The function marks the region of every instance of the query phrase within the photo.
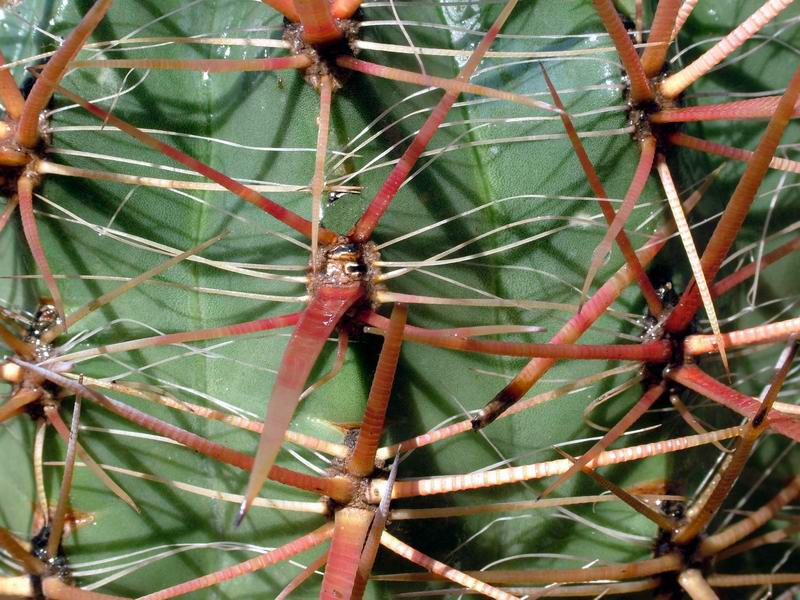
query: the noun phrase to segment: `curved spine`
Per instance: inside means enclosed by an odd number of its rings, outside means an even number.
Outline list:
[[[720,330],[715,308],[707,280],[700,261],[694,241],[692,233],[680,204],[680,200],[664,155],[659,155],[656,166],[663,188],[685,252],[687,256],[698,292],[712,328],[716,342],[716,349],[719,353],[726,373],[730,373],[729,365],[723,337]]]
[[[14,211],[18,205],[19,199],[17,193],[8,198],[3,210],[0,214],[0,232],[2,232],[13,214]],[[0,164],[2,164],[2,151],[0,151]]]
[[[750,574],[712,574],[708,576],[708,580],[709,584],[715,587],[750,587],[759,586],[788,585],[800,583],[800,573],[793,573]]]
[[[133,278],[107,293],[103,294],[87,303],[66,316],[64,323],[56,325],[42,334],[41,339],[45,342],[50,342],[63,333],[70,327],[101,307],[111,302],[131,289],[165,271],[185,259],[202,251],[221,239],[227,234],[223,233],[165,261]]]
[[[4,527],[0,527],[0,546],[4,550],[15,560],[20,563],[28,574],[39,575],[45,571],[45,566],[39,559],[34,556]]]
[[[721,295],[729,291],[745,280],[754,276],[758,269],[766,267],[789,255],[800,247],[800,236],[789,242],[783,244],[774,250],[762,256],[760,261],[753,262],[743,267],[714,284],[711,289],[712,295]]]
[[[495,98],[530,107],[559,113],[563,111],[550,104],[521,95],[476,84],[458,78],[452,79],[421,74],[414,72],[382,65],[347,56],[338,56],[336,62],[338,66],[369,75],[422,86],[432,86],[439,87],[453,94],[469,93],[486,97]]]
[[[781,354],[774,373],[757,413],[747,423],[733,453],[726,456],[717,474],[687,513],[689,520],[675,532],[673,539],[674,543],[683,544],[696,539],[716,514],[738,479],[749,457],[756,441],[767,427],[766,415],[771,409],[784,382],[797,351],[797,345],[793,340]]]
[[[138,513],[140,510],[135,502],[105,471],[88,453],[79,443],[76,443],[76,450],[78,456],[87,468],[114,494]],[[53,427],[66,444],[70,437],[70,432],[57,410],[58,409],[46,407],[45,412],[48,421]]]
[[[41,115],[50,101],[70,62],[77,54],[90,34],[93,32],[112,4],[112,0],[97,0],[56,52],[48,61],[26,99],[15,136],[16,143],[26,148],[34,146],[39,138],[39,123]]]
[[[57,312],[63,322],[65,318],[63,302],[56,282],[42,246],[33,210],[33,178],[25,174],[18,179],[17,186],[20,216],[25,237],[31,253],[44,281]]]
[[[46,547],[47,557],[56,557],[64,532],[65,518],[68,507],[74,472],[77,443],[77,438],[81,409],[81,398],[77,396],[74,405],[70,431],[68,438],[63,476],[61,481],[58,500],[50,524],[50,534]]]
[[[589,301],[550,339],[550,343],[574,343],[611,305],[619,296],[625,288],[635,280],[635,273],[625,264],[598,289]],[[511,409],[556,362],[552,359],[542,359],[534,358],[488,403],[472,421],[473,428],[480,428],[486,426],[506,411]],[[637,253],[640,263],[645,267],[657,255],[674,231],[674,223],[667,223],[659,229]],[[684,202],[683,208],[687,215],[692,210],[705,192],[707,186],[703,185]]]
[[[4,403],[0,407],[0,423],[4,422],[11,417],[17,414],[23,408],[32,402],[38,400],[41,396],[41,391],[33,389],[21,389],[15,393]]]
[[[327,550],[311,563],[300,573],[282,589],[280,593],[276,596],[275,600],[284,600],[314,574],[316,571],[324,566],[327,561],[329,551]]]
[[[331,75],[323,75],[320,79],[319,87],[320,99],[320,108],[317,121],[318,127],[316,146],[314,171],[311,182],[312,210],[311,251],[311,264],[316,266],[319,241],[319,235],[321,212],[321,200],[323,192],[325,175],[325,161],[327,153],[333,86]]]
[[[686,569],[678,576],[678,582],[692,600],[718,600],[718,597],[699,569]]]
[[[670,41],[674,40],[678,35],[694,9],[698,2],[698,0],[683,0],[677,15],[675,24],[671,33]]]
[[[637,201],[644,189],[654,162],[656,145],[656,139],[652,136],[648,136],[641,142],[641,155],[634,175],[624,198],[620,209],[613,218],[603,238],[594,249],[589,267],[582,288],[581,297],[582,303],[588,296],[589,290],[594,279],[611,249],[613,241],[623,230],[624,226],[633,210]],[[637,277],[650,310],[653,315],[659,315],[663,307],[649,280],[637,271]],[[634,265],[632,261],[627,264]]]
[[[575,127],[545,69],[541,67],[546,84],[556,106],[561,112],[559,116],[592,190],[596,197],[610,229],[615,224],[616,214],[609,201],[603,185],[588,155]],[[634,271],[642,293],[653,315],[660,315],[663,307],[653,286],[643,268],[622,226],[618,225],[615,238],[628,266]],[[584,288],[581,300],[583,302],[587,290]],[[643,154],[647,153],[644,147]]]

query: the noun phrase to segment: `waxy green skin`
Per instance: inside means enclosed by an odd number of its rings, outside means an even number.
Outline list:
[[[591,196],[566,139],[508,142],[509,137],[561,134],[559,120],[502,124],[483,120],[533,116],[532,110],[489,100],[455,108],[448,121],[478,120],[445,128],[435,138],[432,147],[459,146],[438,158],[402,190],[374,235],[379,243],[491,201],[524,194]],[[219,138],[258,147],[313,148],[319,97],[297,73],[209,75],[155,71],[114,106],[114,113],[141,127]],[[143,508],[138,516],[80,469],[76,476],[73,507],[95,514],[95,522],[66,540],[67,554],[74,565],[164,545],[232,542],[274,547],[319,525],[321,517],[257,510],[236,530],[232,526],[236,508],[121,475],[114,476]],[[111,227],[183,250],[228,228],[231,234],[203,255],[217,260],[305,266],[308,252],[270,233],[288,230],[227,193],[193,193],[207,205],[170,191],[136,188]],[[579,285],[603,228],[557,220],[530,222],[473,244],[460,253],[480,252],[566,224],[554,235],[480,260],[430,270],[482,291],[504,297],[576,303]],[[407,344],[403,350],[388,423],[387,441],[403,440],[488,401],[525,360],[460,354]],[[39,218],[45,250],[56,274],[133,276],[164,258],[123,244],[102,233],[132,187],[49,176],[39,191],[54,204],[97,226],[96,232],[62,219],[70,215],[40,201],[36,208],[60,219]],[[587,402],[625,380],[622,376],[493,426],[414,453],[401,467],[400,478],[466,472],[515,456],[525,463],[552,457],[532,451],[595,434],[580,421]],[[655,529],[625,507],[610,504],[574,511],[603,525],[642,536],[642,546],[619,541],[548,513],[521,513],[493,526],[447,560],[466,570],[520,553],[556,553],[621,562],[648,556]],[[155,366],[129,379],[164,385],[181,398],[202,403],[216,397],[260,418],[288,337],[278,332],[235,341]],[[216,326],[298,310],[303,303],[283,304],[199,293],[176,287],[147,285],[126,295],[75,329],[106,327],[92,339],[101,344],[152,334],[142,324],[168,332]],[[86,431],[81,441],[101,462],[229,492],[243,492],[246,476],[179,447],[151,440]],[[592,202],[520,197],[383,249],[384,260],[422,260],[490,229],[535,216],[589,216],[600,212]],[[339,434],[328,424],[359,421],[381,340],[362,336],[353,341],[342,373],[302,403],[291,428],[337,441]],[[163,138],[231,176],[302,185],[311,180],[314,152],[263,152],[213,144],[201,138]],[[369,136],[358,134],[387,108],[419,88],[353,75],[334,98],[330,150],[347,151]],[[224,32],[235,38],[237,28],[280,27],[281,19],[267,6],[237,0],[190,7],[145,28],[138,36],[175,36]],[[33,424],[16,418],[0,434],[4,462],[0,476],[14,484],[0,487],[4,525],[21,534],[29,529],[33,492],[30,458]],[[147,566],[101,589],[135,597],[251,557],[250,552],[199,547]],[[608,88],[563,96],[572,114],[625,103],[613,51],[570,63],[545,63],[558,89],[607,84]],[[398,7],[405,19],[442,24],[441,28],[408,27],[417,44],[427,47],[471,48],[479,38],[463,34],[458,27],[486,30],[498,9],[491,4],[476,10],[458,5],[440,9]],[[691,89],[719,93],[780,89],[794,60],[789,51],[774,43]],[[528,36],[597,33],[602,30],[589,2],[575,5],[521,3],[503,32]],[[434,327],[505,323],[542,325],[553,333],[570,314],[542,311],[411,306],[410,323]],[[397,524],[392,532],[440,560],[497,517],[489,516]],[[162,278],[183,285],[298,297],[306,293],[302,285],[255,279],[186,262]],[[606,473],[622,486],[655,479],[699,482],[716,454],[703,448],[695,453],[612,468]],[[639,153],[629,135],[593,137],[585,141],[611,198],[623,197]],[[173,165],[116,132],[59,131],[53,133],[53,147]],[[116,39],[186,3],[150,5],[118,0],[92,40]],[[345,195],[325,209],[324,226],[345,233],[389,172],[382,166],[347,182],[364,188],[360,195]],[[755,8],[756,2],[725,10],[700,5],[687,26],[681,45],[723,34]],[[256,436],[131,400],[131,404],[242,451],[254,452]],[[427,113],[406,118],[328,174],[328,180],[350,173],[417,130]],[[144,351],[86,363],[79,370],[93,376],[116,376],[186,352],[185,347]],[[537,64],[525,62],[479,75],[475,82],[520,93],[546,91]],[[89,3],[31,3],[17,9],[50,31],[66,36]],[[299,571],[294,565],[283,565],[223,585],[218,596],[243,597],[278,590]],[[1,43],[9,61],[53,46],[18,19],[8,15]],[[64,86],[92,100],[119,88],[127,71],[87,70],[69,75]],[[558,50],[609,47],[607,37],[497,40],[495,50]],[[391,290],[416,294],[475,297],[477,292],[449,285],[422,272],[391,280]],[[16,221],[0,235],[4,275],[33,272]],[[716,141],[752,148],[763,124],[720,124],[688,128]],[[467,493],[420,504],[463,504],[533,498],[540,485]],[[793,294],[790,276],[798,261],[790,259],[763,273],[758,302]],[[690,185],[719,163],[695,153],[669,151],[680,185]],[[103,281],[69,279],[58,282],[69,310],[111,287]],[[558,364],[535,389],[540,392],[605,367],[588,361]],[[722,207],[742,167],[728,167],[697,212],[710,217]],[[417,110],[430,109],[441,93],[419,93],[370,126],[370,134]],[[52,159],[74,166],[167,177],[138,166],[55,153]],[[678,245],[669,249],[654,271],[682,286],[690,271]],[[614,342],[616,333],[639,334],[635,325],[608,315],[581,342]],[[30,281],[0,280],[0,299],[31,308],[38,294]],[[644,241],[635,228],[660,207],[658,187],[650,184],[627,229],[636,247]],[[787,442],[772,436],[759,450],[741,485],[745,491]],[[622,110],[576,119],[580,131],[604,131],[627,126]],[[193,58],[226,56],[224,47],[166,46],[146,56]],[[629,438],[632,444],[686,430],[674,413],[656,413],[641,424],[663,424],[659,431]],[[743,244],[759,239],[770,197],[759,199],[742,235]],[[791,469],[793,452],[751,499],[751,507],[778,489]],[[364,26],[361,39],[406,45],[397,26]],[[636,387],[592,418],[611,424],[639,395]],[[85,402],[84,425],[133,429]],[[742,572],[768,572],[777,554],[744,557],[735,567]],[[774,360],[769,351],[735,363],[737,376],[746,377]],[[52,126],[97,125],[93,118],[75,109],[55,114]],[[310,215],[309,193],[284,193],[271,196],[305,216]],[[364,52],[362,58],[418,70],[413,56]],[[735,315],[746,303],[744,288],[719,302],[719,314]],[[424,59],[429,72],[453,77],[458,66],[449,58]],[[633,287],[614,308],[641,315],[645,305]],[[713,409],[697,413],[722,427],[738,422],[729,412]],[[594,484],[578,476],[558,493],[595,493]],[[778,228],[791,221],[791,203],[781,200],[772,218]],[[268,483],[263,496],[305,499],[305,495]],[[753,325],[778,311],[769,306],[731,324]],[[378,571],[408,570],[407,563],[381,554]],[[330,343],[311,378],[321,375],[332,362],[336,344]],[[373,599],[410,588],[399,585],[370,587]],[[367,20],[392,20],[390,8],[368,8]],[[594,287],[622,263],[616,248]],[[505,566],[575,566],[575,564],[516,560]],[[61,473],[50,468],[47,477],[51,498],[55,498]],[[297,597],[316,597],[321,577],[299,590]],[[57,460],[64,450],[49,437],[47,458]],[[757,394],[760,378],[754,376],[739,388]],[[278,464],[298,468],[297,460],[282,452]],[[761,190],[772,190],[781,178],[773,172]],[[783,142],[796,141],[797,129],[790,129]],[[123,50],[113,58],[144,56]],[[798,36],[790,29],[781,38],[790,42]],[[126,83],[138,82],[144,72],[135,72]]]

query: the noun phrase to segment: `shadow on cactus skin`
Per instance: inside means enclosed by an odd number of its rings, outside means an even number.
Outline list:
[[[464,94],[419,165],[425,169],[401,190],[375,235],[379,244],[493,202],[491,206],[381,249],[384,261],[419,262],[498,227],[510,227],[473,242],[451,256],[488,253],[467,262],[429,266],[387,282],[392,292],[466,298],[491,297],[577,304],[588,262],[606,227],[557,117],[531,108]],[[78,349],[151,335],[227,325],[301,309],[305,286],[281,276],[303,277],[309,254],[286,227],[226,192],[165,189],[47,175],[35,204],[45,250],[69,310],[165,259],[154,242],[181,252],[227,229],[231,233],[201,255],[219,261],[215,266],[185,261],[79,323],[69,334],[96,330]],[[232,176],[265,185],[306,186],[312,178],[320,96],[295,72],[230,74],[80,68],[64,79],[64,86],[91,100],[114,95],[112,112]],[[71,506],[94,515],[94,522],[63,541],[76,581],[83,586],[104,582],[97,591],[136,597],[250,558],[261,548],[278,546],[324,523],[322,516],[255,508],[240,529],[232,527],[237,506],[122,474],[112,474],[143,510],[138,516],[83,469],[76,470]],[[391,532],[425,553],[467,571],[513,556],[502,568],[578,567],[593,561],[624,562],[651,557],[657,528],[624,505],[611,502],[568,509],[584,521],[569,520],[551,510],[394,522]],[[617,57],[589,1],[571,5],[521,3],[491,49],[506,52],[584,51],[544,62],[573,117],[611,199],[623,198],[639,154],[630,138]],[[78,364],[76,373],[157,387],[183,401],[219,407],[260,421],[288,338],[286,328],[250,336],[109,355]],[[359,216],[441,93],[355,73],[334,97],[326,180],[329,185],[358,187],[325,207],[323,225],[344,233]],[[551,446],[602,435],[581,420],[585,405],[633,376],[631,371],[602,380],[563,398],[411,454],[399,469],[401,479],[471,472],[508,460],[517,465],[556,458]],[[460,353],[405,343],[394,388],[385,441],[397,442],[482,407],[528,360]],[[232,494],[244,491],[246,474],[163,440],[137,436],[139,429],[85,402],[79,439],[98,462]],[[270,6],[227,0],[209,5],[170,1],[158,7],[119,0],[90,41],[204,34],[226,38],[279,39],[282,19]],[[45,159],[76,168],[194,181],[201,178],[175,171],[175,164],[55,97],[52,149]],[[342,372],[301,403],[291,429],[336,442],[342,437],[330,424],[360,421],[381,341],[355,334]],[[796,57],[771,37],[752,54],[693,85],[686,103],[721,101],[735,94],[783,89]],[[410,38],[421,48],[471,49],[499,11],[492,5],[398,5]],[[8,485],[0,486],[0,525],[29,540],[34,500],[31,454],[34,423],[26,416],[3,424],[0,439]],[[799,259],[792,255],[761,273],[754,310],[748,310],[747,283],[718,300],[724,331],[796,316],[794,276]],[[539,325],[546,333],[504,335],[507,340],[543,342],[554,334],[574,310],[412,305],[408,321],[418,326]],[[796,471],[797,453],[784,438],[772,434],[761,442],[725,507],[754,509],[773,496]],[[621,486],[664,480],[681,483],[681,493],[694,494],[719,452],[706,448],[606,468],[602,473]],[[795,222],[789,191],[796,175],[770,172],[737,243],[742,265],[756,259],[759,241]],[[0,41],[8,62],[38,52],[28,21],[65,36],[90,4],[65,5],[51,20],[49,3],[32,2],[5,9],[7,26]],[[1,234],[3,306],[34,311],[40,287],[16,276],[35,273],[15,219]],[[550,101],[540,70],[533,58],[487,58],[472,82]],[[108,395],[246,454],[255,452],[257,435],[109,391]],[[141,49],[121,44],[102,58],[258,58],[283,52],[272,48],[174,43]],[[647,308],[637,288],[631,286],[580,343],[626,343],[639,332],[636,320]],[[397,501],[392,508],[461,506],[534,499],[547,483],[536,481],[444,496]],[[738,11],[699,5],[674,51],[727,32],[759,4],[740,1]],[[301,570],[296,564],[283,563],[195,597],[272,597]],[[695,241],[702,249],[744,166],[728,164],[691,217]],[[737,389],[756,396],[767,382],[780,347],[730,352]],[[654,178],[624,228],[637,248],[663,219],[663,193]],[[692,433],[665,401],[635,426],[659,428],[623,437],[625,447]],[[667,157],[681,190],[697,185],[722,159],[670,146]],[[742,148],[754,148],[764,124],[688,124],[682,131]],[[365,6],[362,40],[408,46],[389,5]],[[730,558],[718,567],[725,573],[768,573],[790,555],[785,543]],[[620,363],[566,360],[547,373],[531,393],[540,393]],[[655,262],[681,290],[692,277],[683,248],[675,238]],[[683,395],[697,417],[714,429],[739,424],[739,416],[690,394]],[[643,392],[638,384],[591,414],[592,421],[611,425]],[[442,587],[437,583],[372,583],[367,591],[370,598]],[[418,71],[415,56],[367,49],[358,58]],[[310,215],[309,192],[274,191],[265,194],[304,216]],[[793,7],[764,31],[796,45]],[[602,493],[588,478],[579,474],[555,493],[560,496]],[[453,77],[458,66],[450,57],[422,57],[429,73]],[[313,496],[270,482],[261,493],[271,499],[310,500]],[[375,573],[410,571],[408,563],[381,551]],[[592,287],[597,289],[623,262],[616,246]],[[46,467],[47,494],[55,503],[63,469]],[[45,460],[62,461],[65,446],[50,434]],[[332,340],[311,379],[332,366],[336,347]],[[315,575],[295,596],[317,598],[321,577]],[[295,456],[282,451],[277,464],[311,473]],[[318,469],[328,468],[320,455],[289,445]],[[706,371],[723,376],[718,356],[706,355],[701,364]],[[791,403],[796,383],[791,377],[780,400]],[[493,249],[536,236],[535,240],[493,255]],[[592,445],[582,441],[564,449],[576,456]],[[794,123],[782,139],[785,145],[797,141]],[[305,566],[317,555],[310,552],[297,560]],[[766,246],[791,239],[791,230]],[[695,57],[708,43],[684,55]]]

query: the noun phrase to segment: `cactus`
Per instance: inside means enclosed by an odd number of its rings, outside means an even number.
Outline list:
[[[793,114],[799,87],[794,50],[796,9],[784,1],[737,2],[735,7],[665,1],[643,7],[607,1],[568,3],[364,3],[315,1],[99,2],[4,4],[3,154],[2,311],[6,397],[3,407],[2,594],[52,598],[137,597],[370,597],[478,593],[498,598],[607,594],[704,598],[793,590],[791,505],[799,490],[795,443],[800,431],[794,397],[796,212],[791,205]],[[722,38],[752,14],[749,41],[729,55]],[[690,81],[683,76],[713,59],[720,64]],[[686,23],[667,45],[676,19]],[[658,232],[671,237],[656,254]]]

